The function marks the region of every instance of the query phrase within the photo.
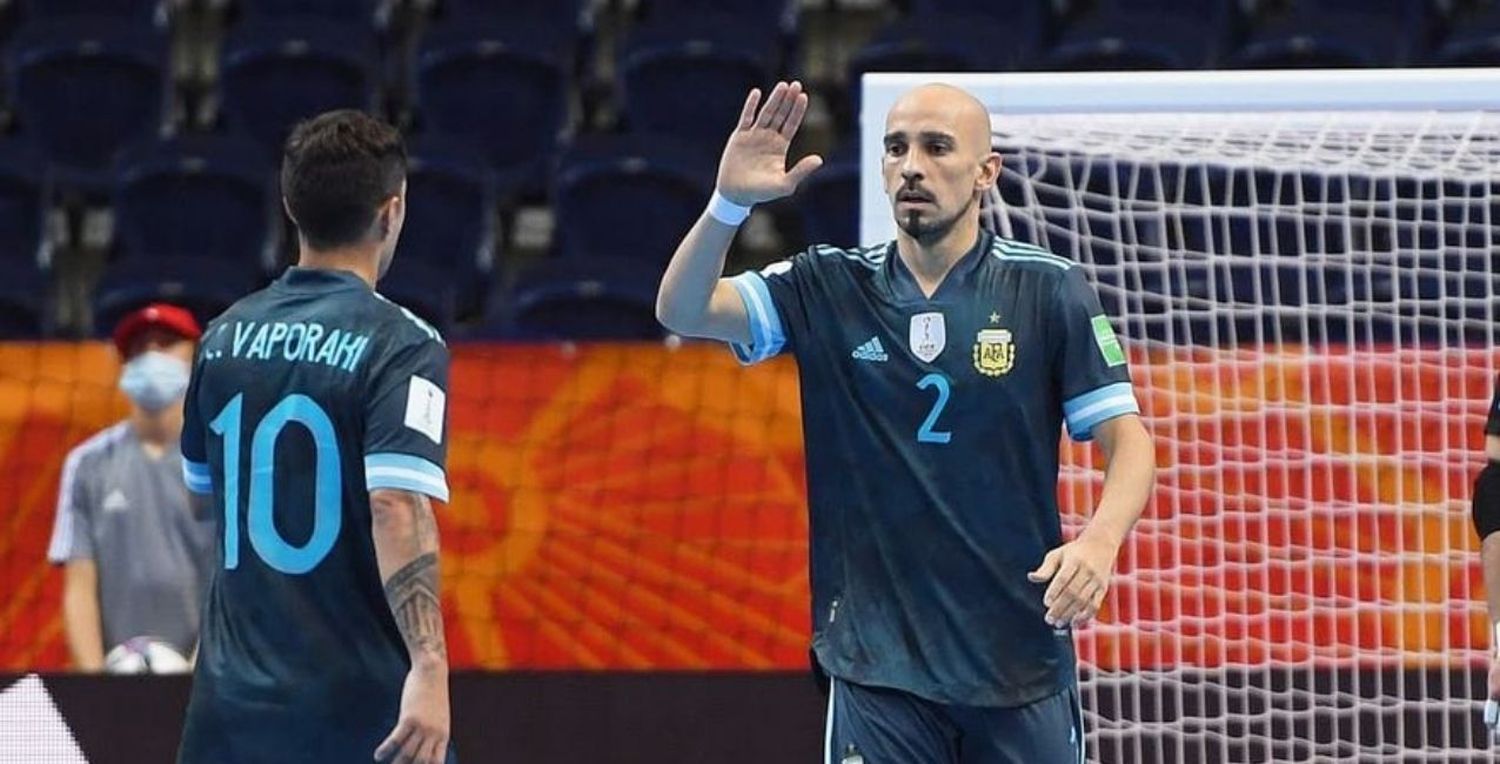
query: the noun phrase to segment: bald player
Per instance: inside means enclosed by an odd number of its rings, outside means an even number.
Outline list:
[[[1117,551],[1148,500],[1154,473],[1152,443],[1140,420],[1123,352],[1090,286],[1074,264],[1034,246],[993,236],[980,228],[980,198],[996,184],[1001,159],[991,148],[988,112],[973,97],[955,88],[930,84],[907,93],[888,114],[881,172],[898,228],[896,240],[864,249],[818,246],[759,271],[721,279],[726,250],[752,205],[789,195],[822,161],[809,155],[787,169],[787,151],[807,109],[807,97],[797,82],[777,84],[762,104],[752,90],[720,160],[716,192],[675,253],[661,285],[656,312],[662,323],[679,334],[723,340],[747,364],[790,352],[799,365],[807,461],[815,661],[831,679],[824,760],[846,764],[961,764],[1076,762],[1085,757],[1071,628],[1094,616],[1107,592]],[[1098,440],[1107,463],[1102,497],[1085,530],[1065,544],[1056,501],[1060,435],[1064,422],[1074,440]]]

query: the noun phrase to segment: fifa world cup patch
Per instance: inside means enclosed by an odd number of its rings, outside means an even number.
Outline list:
[[[1117,366],[1126,363],[1126,357],[1107,317],[1103,315],[1098,315],[1091,318],[1091,323],[1096,343],[1106,364],[1111,367]]]
[[[940,355],[946,346],[946,326],[944,313],[936,312],[929,312],[911,316],[909,328],[909,345],[914,355],[923,361],[930,363]]]
[[[997,377],[1007,374],[1013,368],[1016,350],[1011,330],[1002,328],[987,328],[979,331],[972,351],[974,367],[983,375]]]
[[[437,444],[442,444],[444,415],[446,400],[446,394],[438,385],[420,376],[414,375],[410,378],[404,421],[405,426],[426,436]]]

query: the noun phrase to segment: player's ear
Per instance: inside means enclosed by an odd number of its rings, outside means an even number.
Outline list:
[[[981,172],[976,180],[975,191],[987,192],[996,185],[1000,173],[1002,161],[1001,156],[997,153],[992,151],[985,156],[981,164]]]

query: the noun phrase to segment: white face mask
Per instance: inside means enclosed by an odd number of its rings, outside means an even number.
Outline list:
[[[125,364],[119,383],[120,389],[139,407],[149,412],[159,411],[178,400],[185,392],[189,381],[190,367],[177,357],[158,351],[149,351],[139,355]]]

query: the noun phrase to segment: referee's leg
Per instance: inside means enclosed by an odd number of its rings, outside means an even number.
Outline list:
[[[939,705],[896,689],[858,685],[834,678],[831,683],[824,741],[824,764],[952,764],[958,760],[958,731]]]
[[[960,728],[958,764],[1081,764],[1087,761],[1080,696],[1076,686],[1071,686],[1060,692],[1028,705],[1012,708],[950,707],[950,715]]]

